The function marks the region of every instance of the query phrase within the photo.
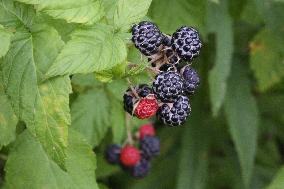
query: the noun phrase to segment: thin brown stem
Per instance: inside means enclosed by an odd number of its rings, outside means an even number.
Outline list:
[[[140,98],[133,86],[130,80],[128,79],[130,78],[126,78],[127,81],[131,90],[135,97],[139,99]]]
[[[130,117],[128,113],[125,113],[126,130],[127,132],[127,143],[131,145],[135,144],[134,143],[133,139],[131,126],[130,121]]]

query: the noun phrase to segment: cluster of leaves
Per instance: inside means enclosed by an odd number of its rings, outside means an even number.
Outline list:
[[[265,188],[272,189],[283,188],[284,168],[279,168],[283,162],[284,132],[283,128],[284,122],[284,82],[284,43],[283,30],[284,4],[283,0],[243,0],[237,1],[217,0],[61,0],[0,0],[0,167],[4,166],[5,172],[0,172],[3,188],[101,188],[127,188],[131,189],[142,188],[183,188],[199,189],[206,188]],[[104,147],[109,143],[123,143],[125,136],[125,116],[122,106],[122,95],[127,86],[124,78],[129,77],[136,83],[151,82],[143,71],[146,64],[131,44],[129,30],[132,24],[146,18],[147,11],[150,19],[154,20],[164,32],[173,33],[175,28],[184,25],[194,26],[200,30],[204,44],[204,49],[200,59],[195,63],[202,78],[201,88],[192,101],[193,113],[184,127],[169,129],[159,129],[162,147],[162,154],[154,163],[152,172],[145,180],[137,182],[115,168],[107,165],[103,158]],[[138,126],[142,122],[134,119],[131,124]],[[129,63],[136,64],[133,68],[129,68]],[[95,148],[96,156],[91,150]]]

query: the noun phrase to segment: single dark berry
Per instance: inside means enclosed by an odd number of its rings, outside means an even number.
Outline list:
[[[193,94],[198,87],[200,83],[200,81],[198,73],[194,69],[187,65],[181,69],[181,74],[184,80],[184,92],[188,94]]]
[[[186,120],[191,111],[191,109],[188,97],[186,96],[179,96],[175,102],[171,103],[165,103],[161,106],[160,106],[158,111],[157,114],[158,119],[162,121],[164,124],[172,126],[178,126],[184,123]]]
[[[155,115],[159,107],[158,108],[158,103],[156,97],[153,95],[148,95],[147,97],[141,98],[135,106],[134,114],[137,118],[142,119],[150,118],[151,117]]]
[[[156,78],[154,82],[153,83],[153,91],[154,93],[157,97],[159,99],[163,102],[171,102],[178,98],[177,97],[183,93],[183,81],[181,77],[178,73],[171,71],[167,72],[163,72],[156,76]]]
[[[131,169],[131,175],[136,178],[142,178],[146,176],[149,172],[151,166],[149,161],[143,158]]]
[[[120,160],[123,165],[127,167],[131,167],[136,165],[140,160],[141,158],[140,151],[136,148],[132,146],[128,146],[128,145],[121,149],[120,158]]]
[[[159,48],[162,43],[164,36],[160,31],[157,26],[153,23],[147,21],[143,21],[138,24],[134,25],[132,28],[132,40],[135,45],[136,48],[140,50],[141,53],[147,56],[153,55],[153,54],[157,53]]]
[[[140,148],[142,152],[143,155],[142,156],[147,159],[151,159],[152,157],[157,156],[160,152],[160,142],[158,138],[153,136],[146,136],[142,139],[144,140],[140,140]]]
[[[109,146],[108,147],[105,153],[105,157],[107,161],[111,164],[118,164],[120,161],[120,155],[121,147],[118,145],[114,144]]]
[[[139,138],[140,140],[144,139],[145,136],[155,136],[155,130],[153,124],[149,123],[149,124],[142,125],[139,129]]]
[[[138,103],[140,97],[146,97],[151,94],[153,94],[152,89],[148,85],[144,84],[140,84],[140,85],[134,87],[134,89],[139,97],[138,99],[130,88],[126,91],[123,97],[124,104],[124,108],[126,112],[127,112],[131,115],[133,115],[134,111],[133,112],[134,105]]]
[[[174,33],[172,37],[172,47],[179,56],[181,58],[187,61],[191,61],[199,55],[202,45],[198,32],[194,28],[190,27],[183,26]]]

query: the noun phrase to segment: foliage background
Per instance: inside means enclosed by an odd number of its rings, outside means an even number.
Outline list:
[[[0,7],[0,129],[0,147],[1,187],[17,189],[26,188],[84,188],[143,189],[147,188],[164,189],[203,189],[241,189],[245,188],[260,189],[284,189],[284,107],[284,21],[284,0],[278,0],[117,0],[0,0]],[[155,21],[163,32],[170,34],[183,25],[195,26],[200,31],[204,45],[200,57],[192,64],[199,72],[201,79],[201,86],[192,99],[192,115],[184,126],[176,128],[165,127],[155,120],[162,146],[161,155],[153,161],[151,174],[143,180],[135,180],[118,168],[107,164],[103,158],[104,148],[111,143],[123,143],[125,136],[125,118],[121,103],[123,93],[127,86],[124,78],[129,77],[134,83],[151,82],[143,70],[146,64],[130,42],[129,28],[134,23],[146,19]],[[139,64],[138,68],[127,70],[128,62]],[[143,121],[133,119],[134,132]]]

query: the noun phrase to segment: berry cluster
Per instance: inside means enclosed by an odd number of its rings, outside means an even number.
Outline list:
[[[155,156],[159,155],[160,151],[160,144],[159,140],[155,135],[155,130],[152,124],[141,125],[137,134],[137,139],[139,144],[139,148],[135,147],[134,144],[127,144],[122,147],[116,144],[110,145],[107,149],[105,155],[106,160],[111,164],[120,164],[124,170],[128,171],[133,177],[138,178],[142,178],[146,176],[149,172],[150,168],[150,160]]]
[[[180,28],[171,36],[163,34],[155,24],[147,21],[143,21],[132,27],[132,40],[136,48],[144,55],[148,58],[151,70],[154,70],[157,75],[151,86],[144,84],[132,87],[127,90],[124,95],[124,108],[126,112],[140,119],[150,118],[155,115],[165,124],[172,126],[177,126],[183,124],[191,112],[190,102],[188,96],[194,93],[199,84],[199,77],[196,71],[187,63],[191,63],[199,54],[202,46],[197,30],[191,27],[184,26]]]

